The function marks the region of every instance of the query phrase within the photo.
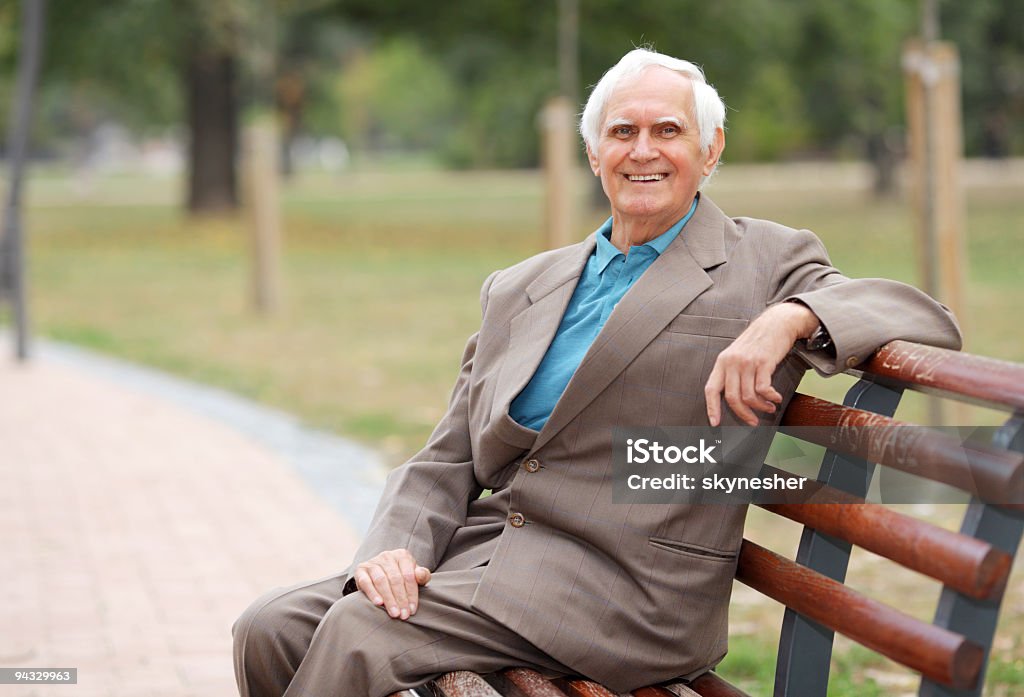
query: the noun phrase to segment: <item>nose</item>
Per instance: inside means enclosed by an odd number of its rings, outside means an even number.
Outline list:
[[[641,130],[634,141],[634,146],[630,155],[633,160],[641,163],[645,163],[657,158],[660,154],[653,140],[647,131]]]

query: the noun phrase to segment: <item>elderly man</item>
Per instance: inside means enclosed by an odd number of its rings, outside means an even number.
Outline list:
[[[580,122],[589,161],[611,202],[612,216],[580,244],[544,253],[491,275],[482,286],[483,324],[467,345],[448,411],[424,449],[392,473],[366,539],[348,570],[337,576],[268,593],[248,609],[234,626],[236,675],[242,695],[386,695],[457,668],[485,672],[508,666],[529,666],[549,675],[580,674],[622,691],[680,676],[693,678],[717,664],[726,653],[727,609],[745,512],[743,505],[615,504],[611,494],[612,430],[616,427],[762,424],[769,434],[809,362],[826,375],[857,364],[881,344],[897,338],[957,348],[961,338],[949,311],[909,286],[885,280],[849,280],[835,270],[815,235],[762,220],[726,217],[699,189],[716,168],[724,147],[724,105],[697,66],[646,50],[634,50],[608,71],[592,92]]]

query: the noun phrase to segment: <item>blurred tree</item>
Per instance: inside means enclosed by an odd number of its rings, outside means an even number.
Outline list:
[[[239,203],[236,167],[239,145],[239,58],[244,48],[241,32],[252,19],[245,14],[255,6],[242,0],[188,0],[190,7],[184,8],[179,0],[178,9],[187,9],[179,45],[178,60],[182,63],[185,94],[185,114],[189,137],[186,207],[191,213],[215,213],[235,210]]]
[[[396,37],[385,41],[373,49],[355,54],[338,78],[340,95],[345,107],[341,115],[343,131],[355,151],[378,150],[413,150],[436,149],[442,145],[452,117],[456,90],[447,72],[410,37]]]
[[[449,165],[460,168],[501,167],[535,167],[539,164],[540,150],[537,117],[545,101],[557,91],[557,78],[555,63],[550,57],[516,53],[503,46],[496,46],[481,37],[454,47],[446,56],[447,64],[462,80],[462,93],[446,135],[442,156]]]
[[[966,146],[968,151],[991,157],[1004,157],[1024,154],[1024,1],[976,0],[970,3],[946,2],[941,4],[941,37],[957,43],[961,56]]]
[[[6,133],[11,103],[13,98],[14,81],[18,49],[19,19],[19,7],[17,3],[10,2],[0,5],[0,133]]]
[[[173,58],[174,44],[168,33],[178,23],[170,3],[123,0],[82,0],[72,3],[51,3],[47,15],[47,38],[42,80],[42,105],[51,119],[72,133],[83,135],[104,119],[116,117],[123,124],[139,129],[170,126],[179,120],[182,100]]]
[[[791,68],[800,86],[813,142],[824,151],[841,151],[851,141],[875,167],[875,191],[884,194],[892,189],[900,139],[891,136],[902,120],[903,88],[900,58],[903,41],[916,32],[918,3],[910,1],[892,2],[888,0],[850,0],[840,3],[817,0],[801,4],[797,19],[796,43]]]
[[[337,16],[384,37],[412,37],[429,53],[437,56],[442,67],[449,73],[459,109],[450,111],[447,123],[443,125],[444,143],[441,155],[448,164],[459,167],[530,166],[538,164],[538,138],[535,119],[545,99],[558,87],[555,71],[555,2],[533,3],[522,0],[496,0],[485,3],[453,3],[431,4],[400,0],[384,3],[373,0],[342,0],[333,5]]]
[[[688,0],[586,0],[579,7],[581,45],[579,93],[583,94],[624,52],[637,45],[650,45],[662,51],[707,63],[710,77],[730,105],[739,136],[736,151],[746,157],[769,157],[803,143],[809,129],[801,128],[803,114],[797,87],[788,81],[787,61],[796,31],[797,9],[769,0],[721,0],[711,3]],[[446,153],[449,162],[463,166],[535,166],[538,157],[536,116],[545,99],[557,91],[556,58],[556,3],[535,3],[519,0],[437,6],[398,0],[384,4],[370,0],[349,0],[335,4],[338,12],[372,30],[392,34],[416,34],[431,49],[437,51],[464,93],[462,111],[456,115]],[[770,116],[765,109],[782,110]]]
[[[519,0],[435,4],[398,0],[80,0],[52,5],[41,105],[49,135],[87,131],[109,118],[139,130],[186,124],[190,143],[188,205],[195,211],[231,209],[237,200],[234,173],[239,110],[270,92],[283,118],[284,154],[298,134],[347,135],[356,147],[437,148],[448,163],[466,167],[531,166],[538,162],[536,116],[545,99],[556,92],[556,3]],[[785,4],[770,0],[587,0],[580,3],[580,94],[629,48],[642,44],[702,62],[730,108],[727,159],[771,159],[815,153],[865,155],[875,163],[880,188],[890,179],[902,115],[901,43],[916,31],[916,0],[809,0]],[[1000,155],[1024,152],[1024,2],[977,0],[971,3],[943,2],[943,34],[959,43],[963,60],[967,152]],[[16,4],[0,4],[0,62],[10,61],[16,39]],[[253,55],[274,66],[273,76],[254,77]],[[276,19],[276,35],[262,31],[269,15]],[[8,84],[0,73],[0,96]]]
[[[237,151],[238,113],[238,72],[236,31],[243,21],[244,0],[77,0],[73,3],[54,3],[50,12],[45,84],[66,87],[86,96],[93,115],[81,120],[82,102],[70,103],[69,117],[81,130],[88,130],[104,117],[114,117],[130,125],[165,126],[185,121],[189,135],[186,206],[193,213],[233,210],[238,202],[234,163]]]
[[[295,15],[291,21],[281,24],[277,73],[274,86],[274,93],[282,130],[282,173],[288,178],[294,171],[292,153],[294,141],[304,132],[340,134],[338,119],[340,106],[335,87],[338,70],[346,55],[356,43],[355,37],[338,22],[326,22],[316,13],[308,12]]]
[[[236,170],[240,111],[243,106],[273,92],[273,85],[260,84],[273,79],[263,66],[272,66],[277,47],[273,32],[267,33],[268,15],[280,15],[286,22],[325,3],[319,0],[77,0],[72,3],[54,3],[50,13],[47,68],[44,83],[62,89],[82,90],[96,115],[77,125],[85,130],[107,115],[137,127],[168,126],[184,122],[188,134],[186,208],[193,213],[229,211],[238,206]],[[73,122],[86,105],[80,102],[71,105],[69,117]]]

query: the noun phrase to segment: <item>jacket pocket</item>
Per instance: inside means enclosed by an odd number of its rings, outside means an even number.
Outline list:
[[[681,314],[674,319],[667,325],[666,330],[670,332],[734,339],[740,335],[749,324],[749,320],[741,319]]]
[[[714,549],[697,545],[659,537],[649,537],[649,543],[656,548],[676,554],[700,558],[706,560],[729,562],[736,561],[737,553]]]

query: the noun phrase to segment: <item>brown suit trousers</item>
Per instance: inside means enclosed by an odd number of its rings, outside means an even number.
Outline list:
[[[417,613],[405,621],[391,618],[383,609],[375,606],[360,592],[343,595],[346,573],[269,592],[251,604],[234,626],[236,677],[241,697],[382,697],[400,689],[415,687],[450,670],[471,670],[485,674],[509,666],[531,667],[550,677],[571,674],[571,670],[513,632],[470,608],[485,568],[478,559],[463,557],[444,560],[421,591]],[[493,549],[506,517],[507,495],[497,494],[481,501],[475,522],[482,533],[477,550]]]

